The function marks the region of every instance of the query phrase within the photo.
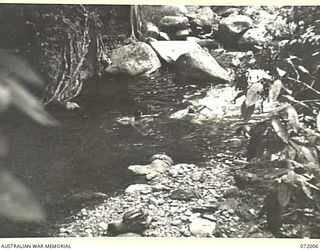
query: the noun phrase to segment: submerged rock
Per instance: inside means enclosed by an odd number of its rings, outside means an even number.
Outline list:
[[[200,47],[199,49],[195,49],[180,56],[175,63],[175,67],[177,71],[177,78],[183,81],[187,80],[189,82],[209,82],[217,84],[220,83],[225,83],[231,80],[229,73],[222,67],[219,64],[209,53]]]
[[[150,74],[155,71],[161,67],[161,63],[154,50],[146,43],[142,42],[139,42],[121,47],[112,51],[110,57],[111,64],[105,69],[105,73],[112,74],[121,74],[125,75],[132,76],[143,74]]]

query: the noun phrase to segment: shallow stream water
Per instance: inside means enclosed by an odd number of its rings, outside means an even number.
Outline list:
[[[175,82],[173,76],[168,73],[162,73],[151,77],[121,78],[108,79],[104,78],[88,81],[81,95],[75,101],[83,108],[75,111],[69,111],[57,109],[49,111],[60,123],[59,128],[46,128],[39,126],[19,112],[10,112],[5,119],[4,132],[8,138],[9,146],[9,154],[6,160],[6,169],[17,176],[28,185],[48,212],[48,220],[58,220],[63,218],[68,212],[82,208],[71,200],[67,200],[70,194],[80,194],[84,192],[100,192],[108,195],[122,190],[130,184],[137,181],[133,175],[128,172],[128,166],[134,164],[147,164],[149,159],[153,154],[164,152],[173,158],[176,163],[183,162],[196,164],[200,166],[214,157],[218,153],[236,153],[237,148],[223,142],[233,134],[232,121],[228,120],[212,119],[204,121],[200,124],[192,122],[191,118],[175,119],[169,118],[173,113],[186,107],[183,96],[198,93],[205,96],[209,86],[197,87],[193,85],[182,85]],[[140,110],[145,116],[136,119],[135,128],[130,125],[124,125],[118,122],[120,118],[133,116]],[[9,232],[1,232],[5,235]]]

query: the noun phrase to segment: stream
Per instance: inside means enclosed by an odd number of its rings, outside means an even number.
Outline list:
[[[50,113],[60,122],[60,126],[56,128],[47,128],[39,126],[19,112],[13,111],[5,115],[6,122],[3,127],[3,133],[8,137],[9,153],[5,163],[6,169],[21,179],[32,191],[47,211],[48,221],[55,222],[64,219],[70,212],[79,210],[80,205],[71,198],[76,194],[88,192],[98,192],[110,195],[123,190],[130,184],[138,182],[136,177],[128,171],[128,166],[134,164],[146,164],[151,156],[160,152],[164,152],[173,158],[176,163],[181,162],[192,163],[201,166],[215,157],[219,153],[235,154],[239,147],[226,144],[225,140],[231,137],[235,130],[232,126],[232,120],[210,119],[196,124],[190,118],[176,119],[170,118],[170,115],[186,107],[184,96],[198,93],[198,98],[206,94],[209,86],[182,85],[175,82],[173,75],[167,72],[154,74],[150,77],[120,78],[100,78],[87,82],[83,91],[76,101],[82,108],[75,111],[68,111],[60,109],[51,110]],[[141,111],[144,115],[142,119],[137,118],[136,127],[121,124],[117,121],[123,117],[130,117]],[[8,232],[4,226],[0,231],[1,236],[15,236],[17,232]]]

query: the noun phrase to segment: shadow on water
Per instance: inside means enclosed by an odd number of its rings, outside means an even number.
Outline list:
[[[197,163],[204,162],[215,151],[219,151],[219,135],[224,134],[227,127],[223,124],[215,124],[211,123],[207,126],[196,125],[186,120],[173,120],[168,117],[183,106],[182,102],[183,94],[195,92],[195,86],[182,86],[175,83],[171,75],[162,73],[148,78],[139,77],[130,79],[122,78],[108,79],[104,78],[88,81],[83,91],[76,101],[82,108],[76,111],[54,110],[49,110],[62,124],[57,128],[42,128],[18,112],[7,112],[4,130],[8,138],[10,148],[5,167],[25,182],[39,199],[48,213],[48,221],[54,223],[63,219],[71,212],[80,209],[84,201],[81,197],[82,192],[99,192],[109,194],[122,190],[131,183],[137,180],[128,172],[127,167],[132,164],[146,164],[152,155],[161,152],[165,152],[177,162],[189,162]],[[138,109],[147,115],[155,115],[149,119],[136,123],[141,131],[147,131],[149,135],[144,135],[130,126],[121,125],[116,120],[122,117],[134,115]],[[9,233],[5,227],[0,231],[0,236],[20,236],[25,234],[15,232]],[[37,234],[30,231],[26,236],[32,236]]]

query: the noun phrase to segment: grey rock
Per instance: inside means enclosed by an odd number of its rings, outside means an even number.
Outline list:
[[[259,28],[252,28],[246,31],[239,40],[238,43],[242,45],[261,45],[267,42],[268,40],[267,34],[267,30],[265,28],[261,27]]]
[[[218,22],[217,19],[217,14],[212,11],[210,7],[202,7],[204,8],[200,8],[198,11],[196,19],[200,20],[200,24],[202,27],[209,26],[211,27],[212,26]]]
[[[155,52],[147,43],[142,42],[138,42],[132,44],[121,47],[112,51],[110,55],[110,59],[111,63],[109,65],[105,70],[106,73],[111,74],[121,74],[131,76],[139,75],[143,74],[148,75],[160,68],[161,66],[160,60]]]
[[[104,230],[105,232],[108,228],[108,223],[104,222],[100,222],[98,225],[100,229]]]
[[[170,224],[174,226],[178,226],[182,224],[182,220],[181,219],[177,219],[170,222]]]
[[[156,42],[151,42],[150,44],[154,50],[158,53],[160,57],[168,63],[172,64],[173,63],[182,55],[191,51],[195,49],[201,49],[201,46],[195,42],[191,41],[160,41]]]
[[[143,192],[144,194],[149,193],[153,192],[152,191],[152,187],[150,185],[144,184],[133,184],[131,185],[125,189],[125,193],[130,194],[139,193]]]
[[[203,176],[203,171],[193,171],[190,176],[192,180],[197,181],[198,181],[202,180]]]
[[[253,22],[251,18],[247,16],[243,15],[231,15],[227,17],[222,19],[221,19],[218,27],[220,40],[226,45],[230,46],[233,45],[237,44],[238,41],[241,37],[243,33],[247,30],[252,27]]]
[[[159,173],[163,173],[167,171],[170,165],[170,163],[165,160],[155,159],[149,164],[147,165],[132,165],[128,167],[129,170],[136,174],[141,175],[147,175],[148,177],[148,179],[152,179],[156,177]]]
[[[188,18],[183,16],[165,16],[160,20],[159,25],[160,30],[166,32],[170,32],[188,28],[189,24]]]
[[[239,34],[244,31],[252,27],[253,23],[252,19],[250,17],[243,15],[231,15],[227,17],[220,20],[219,26],[219,30],[222,32],[226,32],[229,34]]]
[[[177,72],[177,77],[184,81],[187,80],[189,84],[190,81],[195,82],[209,82],[217,84],[221,83],[225,83],[231,80],[229,73],[222,67],[218,63],[211,55],[200,47],[200,49],[196,49],[182,55],[178,59],[175,63],[175,68]]]
[[[175,163],[174,162],[171,157],[170,157],[164,153],[160,154],[156,154],[152,156],[149,160],[151,162],[152,162],[157,159],[160,160],[166,161],[167,162],[171,165]]]
[[[205,219],[201,218],[197,218],[193,220],[189,226],[189,229],[192,235],[199,237],[211,237],[216,232],[216,228],[217,224],[215,222]]]

